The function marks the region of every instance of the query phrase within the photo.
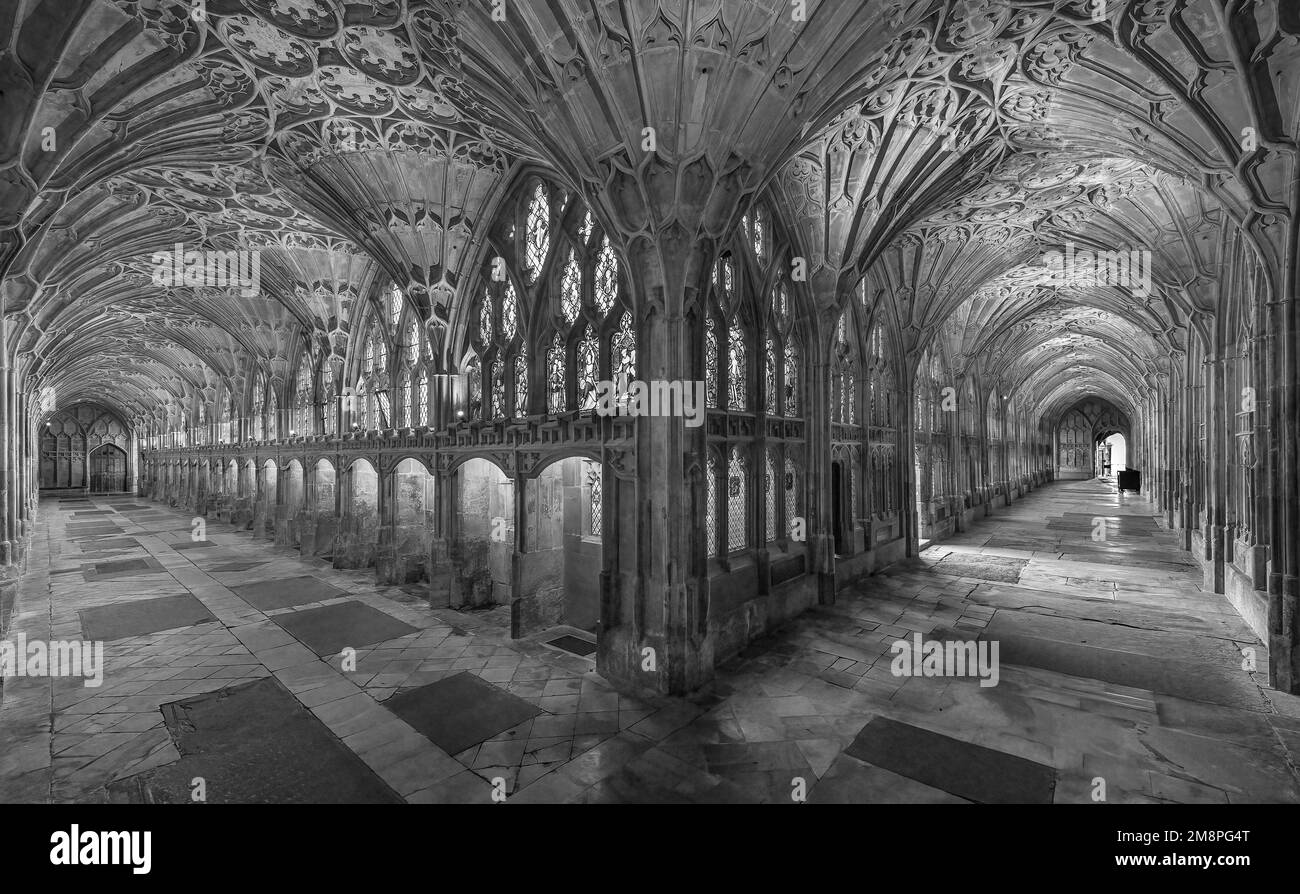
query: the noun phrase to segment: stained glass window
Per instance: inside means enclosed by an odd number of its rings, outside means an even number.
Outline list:
[[[528,399],[528,367],[526,354],[521,353],[514,358],[514,417],[521,417],[527,415]]]
[[[856,408],[856,377],[851,370],[843,376],[844,385],[843,389],[844,409],[843,416],[846,422],[851,425],[857,425]]]
[[[748,542],[747,531],[748,512],[747,499],[747,472],[744,454],[741,447],[736,446],[731,448],[731,454],[728,469],[728,551],[734,551],[745,548]]]
[[[618,284],[618,262],[607,235],[602,242],[602,246],[596,269],[595,294],[595,303],[603,315],[608,313],[616,300]]]
[[[747,410],[748,358],[746,352],[744,336],[738,323],[732,321],[728,331],[728,348],[729,354],[728,375],[728,408],[734,410]]]
[[[734,267],[731,257],[727,257],[723,262],[722,272],[723,278],[722,287],[729,303],[734,298],[734,280],[735,276]]]
[[[590,519],[588,533],[592,536],[601,536],[603,528],[603,496],[601,472],[601,465],[585,459],[583,465],[585,479],[589,490],[589,499]]]
[[[600,380],[598,340],[589,326],[583,338],[578,344],[577,358],[578,384],[578,399],[581,410],[593,409],[596,405],[596,383]]]
[[[557,332],[548,350],[546,359],[547,379],[548,411],[553,414],[563,413],[566,409],[565,389],[566,379],[565,346],[561,335]]]
[[[593,221],[589,209],[585,214],[583,221],[579,228],[579,231],[584,247],[589,240],[593,227]]]
[[[624,375],[629,382],[636,378],[636,339],[632,327],[631,313],[625,312],[621,316],[618,329],[611,338],[611,371],[613,379],[617,382]]]
[[[774,452],[772,448],[766,449],[765,480],[766,541],[770,542],[777,539],[777,508],[776,495],[777,485],[774,461]]]
[[[428,398],[429,380],[427,371],[421,369],[416,398],[416,426],[429,425],[428,408]]]
[[[301,356],[297,374],[295,402],[296,401],[294,429],[301,435],[313,434],[312,414],[313,410],[313,388],[312,365],[310,356],[305,350]]]
[[[760,207],[755,210],[752,220],[751,232],[752,244],[755,256],[760,262],[766,262],[767,255],[766,246],[766,215],[763,209]]]
[[[800,416],[799,361],[799,353],[797,348],[792,345],[787,345],[785,349],[784,389],[785,393],[785,415],[792,418]]]
[[[485,417],[483,402],[482,375],[480,359],[476,356],[469,361],[467,372],[468,414],[470,418],[481,419]]]
[[[272,385],[268,390],[267,396],[266,415],[266,439],[277,439],[279,435],[278,428],[278,398]]]
[[[708,454],[706,469],[706,527],[707,551],[709,556],[715,556],[718,551],[717,520],[718,516],[717,508],[718,504],[717,493],[718,464],[715,454],[711,449]]]
[[[779,411],[777,376],[776,348],[772,338],[768,337],[766,341],[765,361],[765,390],[766,412],[770,415],[777,415]]]
[[[374,371],[376,358],[376,346],[374,338],[367,339],[365,359],[365,372],[368,374]]]
[[[413,321],[408,328],[407,334],[406,355],[406,361],[413,369],[419,360],[420,348],[420,338],[419,325]]]
[[[494,335],[494,323],[493,304],[490,291],[484,285],[480,300],[479,333],[479,338],[482,343],[486,344],[490,342]]]
[[[561,309],[564,319],[571,325],[577,318],[581,309],[582,298],[581,294],[582,284],[582,273],[574,252],[571,250],[562,276],[561,289]]]
[[[253,438],[257,440],[263,440],[265,435],[265,423],[264,416],[266,408],[266,385],[263,376],[259,373],[254,381],[253,404]]]
[[[793,459],[787,458],[785,466],[785,476],[784,480],[785,496],[786,526],[788,535],[795,519],[800,516],[800,493],[797,470]]]
[[[513,338],[516,332],[517,316],[517,299],[513,283],[508,280],[503,290],[502,307],[502,318],[501,322],[502,334],[507,341]]]
[[[391,288],[389,298],[389,308],[390,324],[395,332],[400,319],[403,307],[403,297],[401,292],[395,284]]]
[[[376,429],[385,429],[390,427],[390,421],[391,417],[389,395],[387,391],[375,391],[372,398],[375,412],[372,420]]]
[[[503,360],[499,356],[491,363],[491,418],[496,419],[504,418],[506,410],[505,391],[505,368]]]
[[[706,349],[706,407],[715,409],[718,405],[718,393],[719,355],[717,337],[713,318],[709,315],[706,319],[705,345]]]
[[[388,355],[387,346],[383,339],[383,336],[376,332],[376,373],[381,374],[386,373],[388,368]]]
[[[549,207],[545,188],[540,182],[536,185],[528,211],[526,226],[526,259],[528,279],[529,283],[535,282],[545,262],[549,244]]]
[[[401,404],[404,423],[404,427],[409,428],[414,427],[413,389],[410,371],[403,371],[401,386]]]
[[[371,422],[369,398],[366,384],[363,380],[358,386],[356,394],[355,403],[358,421],[362,430],[367,431],[371,429]]]
[[[321,401],[323,405],[323,418],[325,433],[332,435],[337,432],[337,409],[335,399],[332,365],[327,357],[322,364],[321,373]]]

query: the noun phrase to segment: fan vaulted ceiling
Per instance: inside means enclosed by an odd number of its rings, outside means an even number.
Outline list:
[[[548,169],[626,239],[681,226],[704,238],[721,238],[750,200],[765,193],[811,265],[811,313],[830,319],[858,287],[913,361],[939,338],[955,366],[1056,413],[1087,392],[1128,409],[1135,392],[1165,376],[1210,315],[1233,316],[1236,298],[1219,287],[1227,242],[1239,241],[1256,272],[1252,288],[1277,292],[1287,248],[1296,110],[1277,105],[1295,77],[1300,13],[1283,3],[1162,0],[1111,2],[1098,20],[1089,0],[809,0],[803,22],[784,0],[510,0],[500,22],[491,3],[465,0],[209,0],[201,5],[173,0],[12,0],[0,7],[0,242],[5,350],[32,390],[53,385],[62,404],[95,399],[134,419],[168,417],[261,369],[283,383],[304,346],[344,356],[361,309],[389,282],[399,285],[439,347],[465,314],[471,250],[490,228],[493,208],[524,167]],[[155,285],[151,258],[177,244],[219,250],[260,250],[262,291]],[[1151,251],[1152,295],[1121,286],[1054,283],[1042,258],[1065,245]],[[683,169],[707,170],[709,202],[683,201]],[[658,132],[658,153],[642,151],[645,126]]]

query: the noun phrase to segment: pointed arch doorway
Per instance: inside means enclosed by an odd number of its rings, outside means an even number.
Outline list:
[[[124,451],[112,444],[105,444],[95,449],[90,456],[90,492],[95,493],[117,493],[126,491],[127,456]]]

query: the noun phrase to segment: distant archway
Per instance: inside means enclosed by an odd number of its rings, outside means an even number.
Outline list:
[[[104,444],[90,454],[90,489],[92,493],[119,493],[126,491],[127,461],[126,453],[116,445]]]

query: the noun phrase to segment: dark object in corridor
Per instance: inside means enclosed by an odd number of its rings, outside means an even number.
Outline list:
[[[1117,484],[1119,491],[1127,491],[1140,492],[1140,472],[1135,469],[1127,469],[1119,472],[1117,477],[1118,479]]]

